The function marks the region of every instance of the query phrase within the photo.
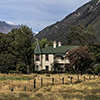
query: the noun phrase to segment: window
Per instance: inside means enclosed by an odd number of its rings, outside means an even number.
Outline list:
[[[39,61],[39,55],[36,55],[36,61]]]
[[[36,68],[37,72],[39,70],[39,66],[37,64]]]
[[[50,60],[49,59],[48,54],[46,54],[45,57],[46,57],[46,61]]]
[[[49,70],[49,66],[45,66],[45,68],[48,72]]]
[[[64,57],[62,55],[61,60],[64,60]]]

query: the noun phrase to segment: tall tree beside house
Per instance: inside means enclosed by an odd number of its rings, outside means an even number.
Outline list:
[[[94,43],[93,45],[89,47],[91,51],[92,52],[93,52],[94,63],[96,63],[94,64],[100,63],[100,43]]]
[[[16,68],[16,57],[14,55],[10,54],[0,54],[0,73],[7,73],[11,70],[15,70]]]
[[[79,47],[75,49],[69,51],[67,56],[68,56],[70,62],[70,66],[69,64],[68,69],[75,71],[82,72],[80,73],[85,72],[89,67],[90,69],[93,61],[92,55],[94,54],[92,54],[87,46],[83,46],[85,47]]]
[[[46,44],[48,44],[47,38],[43,39],[39,42],[40,48],[45,48]]]
[[[41,48],[45,48],[46,45],[51,46],[53,46],[53,41],[48,41],[46,37],[45,39],[40,40],[42,41],[35,41],[34,45],[33,43],[34,50],[37,44],[37,42],[39,43],[40,47]]]
[[[10,45],[13,40],[14,39],[12,39],[10,34],[6,34],[0,33],[0,72],[3,73],[9,72],[9,70],[13,70],[17,68],[15,67],[16,65],[16,59],[15,55],[12,55],[11,52],[11,45]]]
[[[0,54],[5,54],[10,53],[11,45],[10,45],[13,40],[13,39],[10,34],[6,34],[0,33]]]
[[[75,45],[84,46],[85,45],[90,46],[96,41],[96,37],[94,33],[94,28],[92,26],[88,26],[87,29],[82,25],[84,24],[79,23],[78,26],[71,26],[71,27],[68,34],[67,33],[66,40],[68,45]]]
[[[18,29],[14,29],[8,34],[11,34],[14,40],[13,41],[11,44],[12,48],[11,53],[17,57],[17,62],[20,66],[20,62],[22,64],[27,66],[27,72],[29,75],[29,69],[32,62],[33,56],[34,58],[33,54],[34,50],[32,45],[33,43],[33,34],[31,29],[25,25],[23,25]],[[22,60],[22,63],[21,62]]]

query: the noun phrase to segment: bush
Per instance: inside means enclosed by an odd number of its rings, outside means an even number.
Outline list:
[[[20,71],[24,74],[27,74],[27,67],[24,63],[20,62],[22,63],[16,65],[16,70]]]
[[[48,73],[48,70],[44,69],[40,71],[37,71],[38,74],[43,74]]]
[[[86,71],[87,74],[93,74],[94,73],[92,69],[90,68],[89,67]]]
[[[100,62],[98,65],[94,67],[94,71],[96,75],[97,74],[100,73]]]
[[[18,74],[23,72],[16,70],[9,70],[8,73],[15,74],[15,73]]]

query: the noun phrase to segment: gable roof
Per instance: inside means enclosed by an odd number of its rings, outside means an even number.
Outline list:
[[[41,50],[43,54],[53,54],[54,53],[52,49],[48,46],[47,46]]]
[[[41,49],[40,48],[39,43],[37,43],[37,45],[35,49],[34,54],[50,54],[61,55],[65,55],[67,51],[71,50],[78,47],[80,46],[59,46],[55,48],[54,48],[51,46],[46,46],[45,48]]]
[[[34,51],[34,54],[41,54],[42,53],[38,42],[37,45]]]
[[[56,55],[65,55],[67,51],[74,49],[75,47],[79,47],[77,46],[59,46],[55,48],[51,47],[55,54]]]
[[[55,48],[52,47],[52,46],[48,46],[46,47],[42,49],[41,48],[42,54],[48,54],[46,53],[50,54],[61,55],[65,55],[67,51],[71,50],[79,46],[59,46]]]

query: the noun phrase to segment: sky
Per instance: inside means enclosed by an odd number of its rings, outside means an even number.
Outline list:
[[[38,32],[40,31],[47,26],[48,26],[55,23],[55,22],[60,21],[64,18],[69,14],[76,10],[76,9],[80,7],[84,4],[90,1],[91,0],[0,0],[0,21],[5,21],[11,24],[15,24],[17,25],[21,24],[26,25],[31,28],[34,32]]]

